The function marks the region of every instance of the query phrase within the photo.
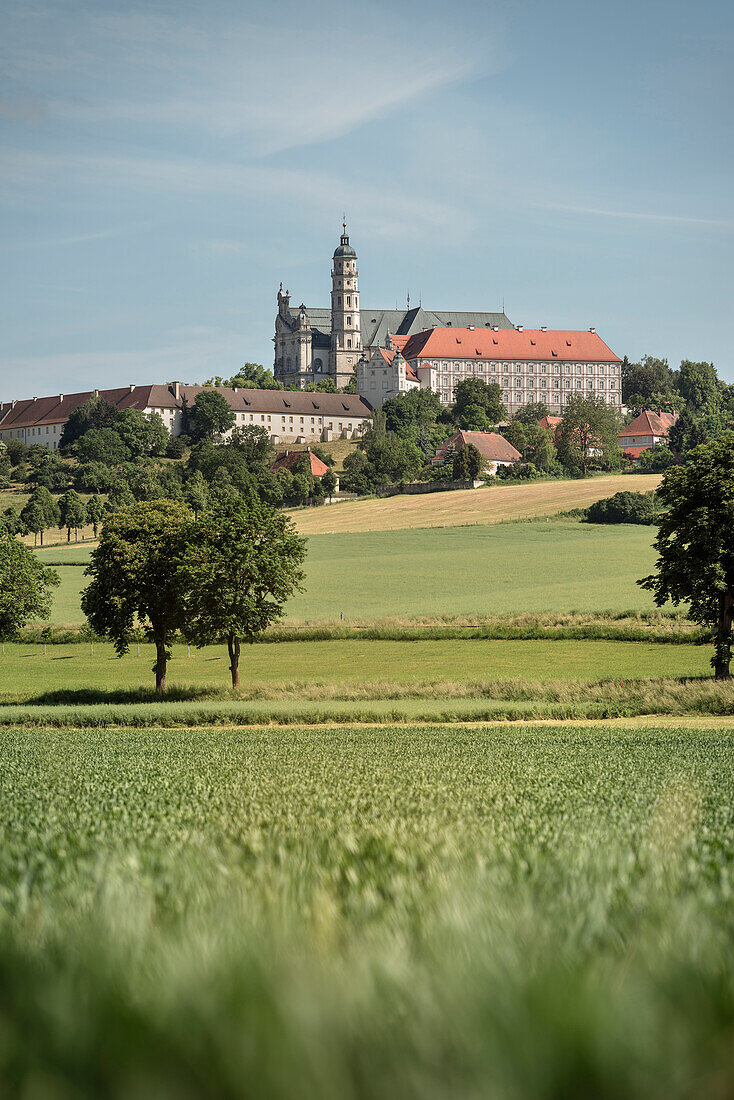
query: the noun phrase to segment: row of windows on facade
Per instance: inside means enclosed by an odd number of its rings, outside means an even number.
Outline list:
[[[515,382],[515,387],[519,389],[524,387],[532,389],[535,385],[535,379],[523,378],[518,377]],[[616,390],[616,381],[599,378],[596,384],[598,389],[603,389],[607,387],[611,390]],[[540,379],[539,383],[540,389],[547,389],[549,388],[557,389],[561,388],[561,381],[554,379],[551,387],[549,387],[547,379]],[[441,381],[442,387],[449,385],[451,380],[449,376],[443,375]],[[563,388],[568,389],[573,388],[573,380],[569,379],[564,380]],[[576,379],[575,389],[583,389],[583,381]],[[594,379],[589,379],[587,383],[587,389],[594,389]],[[503,380],[503,384],[507,384],[507,380]]]
[[[615,377],[618,368],[614,365],[600,364],[594,364],[576,365],[575,372],[571,364],[552,364],[552,372],[546,364],[537,364],[539,373],[544,374],[550,373],[557,374],[563,373],[581,375],[606,374],[608,365],[610,375]],[[418,367],[430,367],[443,371],[457,371],[475,372],[489,370],[489,373],[498,373],[500,364],[479,362],[463,362],[437,361],[433,363],[424,363],[417,361],[411,365]],[[501,368],[501,374],[525,372],[529,374],[535,374],[536,363],[502,363]]]

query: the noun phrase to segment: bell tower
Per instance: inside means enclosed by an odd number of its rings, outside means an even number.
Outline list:
[[[344,220],[340,243],[333,255],[331,306],[331,344],[329,356],[329,373],[338,387],[345,386],[351,379],[362,351],[360,324],[357,255],[350,243]]]

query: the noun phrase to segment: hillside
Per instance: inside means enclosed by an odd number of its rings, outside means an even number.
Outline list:
[[[494,524],[509,520],[541,517],[587,506],[597,500],[621,491],[647,492],[655,488],[660,480],[660,475],[634,474],[620,474],[603,476],[582,480],[555,481],[513,485],[495,484],[487,488],[454,491],[412,496],[401,495],[388,498],[347,501],[319,508],[299,509],[291,513],[299,531],[305,534],[372,531],[479,524]]]

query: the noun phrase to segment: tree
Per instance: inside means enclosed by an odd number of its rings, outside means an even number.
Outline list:
[[[103,398],[98,395],[92,397],[71,412],[62,432],[59,445],[60,449],[65,451],[77,440],[90,430],[112,427],[120,416],[119,410]]]
[[[105,493],[110,491],[116,480],[116,474],[114,470],[100,462],[89,462],[78,466],[74,473],[74,485],[78,491],[88,493]]]
[[[232,433],[227,446],[235,448],[249,469],[262,464],[269,464],[272,456],[272,452],[269,435],[265,428],[253,424],[235,428]]]
[[[480,453],[473,444],[465,444],[455,455],[453,462],[452,476],[454,480],[473,480],[478,477],[482,464],[482,458]]]
[[[92,525],[94,537],[96,540],[98,532],[98,528],[104,516],[104,506],[99,497],[95,495],[88,500],[86,506],[86,519],[87,523]]]
[[[327,497],[331,500],[336,489],[337,485],[337,478],[331,469],[329,469],[321,476],[321,485]]]
[[[246,362],[240,370],[232,377],[226,379],[218,376],[207,380],[203,385],[210,386],[219,386],[235,388],[242,388],[280,390],[284,389],[283,384],[275,380],[273,372],[264,368],[260,363]]]
[[[78,461],[83,464],[92,463],[99,463],[110,466],[126,462],[131,456],[131,451],[121,438],[117,431],[111,427],[103,427],[89,429],[74,443],[74,451]]]
[[[519,409],[514,415],[512,421],[524,424],[537,424],[540,420],[549,415],[549,410],[546,403],[540,401],[538,402],[531,402]]]
[[[272,622],[280,618],[286,599],[301,587],[306,544],[297,534],[291,521],[255,497],[251,497],[225,509],[216,509],[204,516],[196,526],[194,543],[188,555],[185,570],[185,586],[189,594],[186,635],[198,645],[226,642],[228,649],[232,686],[239,687],[239,660],[242,641],[251,642]]]
[[[667,360],[645,355],[640,363],[630,363],[625,355],[621,368],[622,398],[626,404],[640,405],[644,408],[658,408],[651,399],[655,393],[670,393],[673,387],[673,373],[669,368]]]
[[[151,455],[161,455],[165,454],[170,435],[160,415],[156,413],[148,416],[138,410],[128,409],[121,414],[115,425],[115,430],[132,457],[141,457]]]
[[[507,414],[506,409],[501,400],[501,389],[498,383],[487,383],[478,378],[466,378],[456,385],[454,392],[453,418],[459,426],[465,430],[487,430],[484,426],[478,428],[472,427],[477,421],[476,407],[484,412],[483,424],[494,426],[505,418]]]
[[[137,622],[147,625],[156,647],[155,677],[157,694],[165,693],[167,665],[170,655],[168,644],[172,634],[183,627],[186,620],[185,564],[191,548],[193,517],[186,505],[166,499],[136,504],[112,512],[101,531],[99,544],[92,552],[90,564],[84,574],[92,578],[82,595],[82,609],[95,633],[112,638],[118,656],[127,652]]]
[[[672,467],[664,472],[657,494],[664,508],[655,545],[657,551],[656,572],[638,582],[644,588],[653,592],[656,604],[689,602],[691,619],[711,628],[715,647],[712,662],[717,680],[729,679],[734,602],[734,432],[727,432],[718,439],[691,452],[685,465]]]
[[[21,520],[26,530],[34,534],[34,546],[36,542],[36,536],[40,533],[40,542],[43,547],[43,536],[46,529],[58,526],[60,515],[59,509],[48,489],[39,486],[32,494],[21,512]]]
[[[70,542],[71,529],[75,530],[75,540],[77,542],[78,528],[84,525],[87,517],[87,512],[83,501],[75,490],[70,489],[59,499],[59,528],[67,527],[67,542]]]
[[[200,471],[196,470],[189,477],[184,489],[183,498],[189,506],[198,520],[200,513],[206,509],[208,497],[206,484]]]
[[[713,364],[708,362],[693,362],[685,359],[681,363],[678,381],[678,388],[681,395],[691,408],[698,409],[709,409],[713,406],[718,404],[719,393],[717,383],[717,375]]]
[[[50,491],[64,490],[69,484],[69,469],[57,454],[46,452],[39,460],[32,463],[29,481],[40,487],[44,487]]]
[[[617,439],[619,425],[617,413],[602,397],[573,395],[567,401],[559,428],[557,442],[558,455],[563,465],[580,468],[585,476],[593,459],[605,464],[618,463],[620,452]]]
[[[30,619],[48,619],[51,611],[51,589],[59,584],[59,577],[56,572],[44,566],[33,552],[16,539],[6,530],[0,530],[0,639],[7,640],[16,637],[18,632]]]
[[[235,425],[235,414],[230,408],[224,396],[216,390],[203,390],[198,393],[190,413],[193,424],[192,436],[196,441],[205,440],[210,440],[223,435]]]
[[[703,444],[710,442],[727,430],[727,417],[716,403],[710,410],[706,410],[700,416],[688,408],[684,409],[676,422],[669,430],[668,437],[670,445],[678,454],[685,455],[690,451]]]

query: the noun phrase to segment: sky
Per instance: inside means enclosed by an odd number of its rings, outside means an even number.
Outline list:
[[[6,2],[0,16],[0,400],[146,382],[195,381],[233,373],[247,360],[272,366],[276,293],[281,280],[297,305],[328,306],[331,256],[345,215],[358,257],[363,308],[392,308],[407,302],[441,310],[505,310],[512,321],[527,327],[586,328],[593,325],[618,355],[713,360],[721,377],[734,381],[731,328],[734,264],[734,4],[718,0],[617,3],[575,0],[372,2],[156,2]]]

